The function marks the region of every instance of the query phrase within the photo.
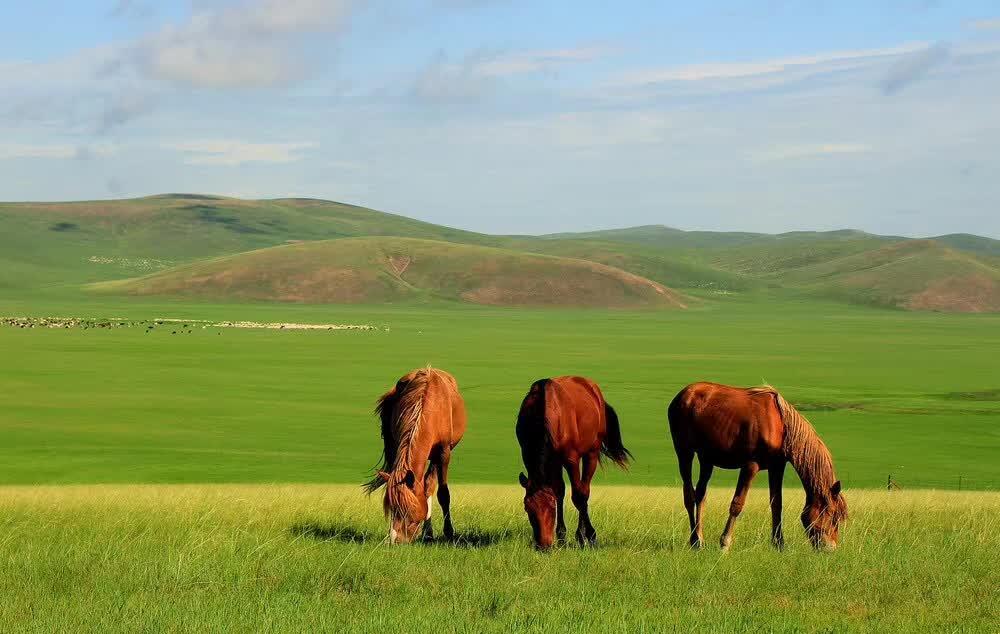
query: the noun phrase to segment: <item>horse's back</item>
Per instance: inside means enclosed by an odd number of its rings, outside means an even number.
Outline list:
[[[777,408],[773,391],[743,388],[707,382],[699,382],[687,386],[676,395],[668,409],[669,425],[676,452],[681,453],[696,453],[723,467],[740,466],[749,460],[765,460],[780,452],[784,428]]]
[[[600,389],[594,381],[585,377],[575,376],[561,376],[549,379],[546,384],[545,395],[545,416],[547,427],[555,448],[566,454],[583,454],[598,450],[606,434],[605,400]]]
[[[429,398],[435,402],[435,413],[440,422],[439,433],[441,441],[453,447],[463,438],[466,429],[467,421],[465,405],[458,386],[457,380],[448,372],[436,368],[429,370],[432,374],[430,387],[431,391]]]

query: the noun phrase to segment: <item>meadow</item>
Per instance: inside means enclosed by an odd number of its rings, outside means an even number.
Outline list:
[[[0,484],[309,482],[361,483],[379,457],[380,441],[372,409],[376,398],[407,370],[430,363],[454,373],[469,409],[469,431],[453,458],[452,475],[456,482],[513,484],[521,465],[513,430],[517,408],[531,382],[546,375],[581,374],[595,378],[621,417],[625,443],[637,458],[629,474],[609,468],[598,474],[597,484],[673,485],[679,482],[665,417],[666,404],[685,383],[706,379],[743,386],[771,382],[813,422],[831,449],[846,488],[884,488],[889,475],[904,488],[999,489],[1000,383],[995,357],[1000,345],[1000,316],[928,314],[759,298],[679,311],[643,312],[497,309],[465,306],[385,307],[173,303],[143,299],[78,301],[37,298],[6,302],[3,313],[148,319],[156,317],[373,324],[380,328],[370,332],[193,329],[192,334],[171,334],[175,327],[104,330],[0,328],[0,380],[6,399],[0,422]]]
[[[0,329],[4,405],[0,419],[0,630],[39,631],[547,631],[995,631],[998,606],[1000,395],[994,357],[1000,345],[1000,316],[912,313],[755,295],[696,305],[686,311],[534,310],[447,305],[373,307],[218,303],[77,295],[60,289],[4,300],[2,314],[134,319],[166,318],[372,324],[374,331],[291,331],[163,326],[107,329]],[[705,551],[691,552],[665,416],[666,403],[684,384],[702,378],[743,385],[772,382],[811,419],[833,452],[852,512],[836,553],[814,553],[797,523],[803,495],[792,470],[785,472],[787,549],[779,554],[769,547],[766,477],[751,494],[729,554],[717,548],[736,474],[716,471],[708,497]],[[596,475],[591,508],[602,546],[591,552],[571,546],[546,555],[533,551],[516,481],[521,465],[513,428],[519,402],[534,378],[575,372],[596,378],[621,416],[624,440],[637,459],[628,473],[607,466]],[[452,460],[453,507],[459,543],[389,547],[379,498],[365,498],[359,486],[379,457],[380,441],[372,409],[375,399],[406,370],[429,363],[455,373],[469,407],[469,431]],[[885,491],[889,473],[902,489]]]
[[[377,500],[368,500],[352,485],[93,485],[0,488],[1,630],[18,632],[307,631],[605,632],[872,631],[994,632],[1000,604],[996,590],[1000,550],[1000,493],[851,491],[852,514],[842,546],[834,553],[813,553],[795,522],[802,494],[787,496],[788,547],[780,553],[769,548],[766,496],[752,496],[730,553],[712,546],[695,553],[686,548],[686,521],[676,488],[596,487],[592,502],[593,518],[603,545],[597,550],[566,548],[542,555],[532,549],[516,486],[456,485],[453,490],[459,543],[387,547]],[[710,511],[706,528],[715,537],[721,529],[723,514]]]

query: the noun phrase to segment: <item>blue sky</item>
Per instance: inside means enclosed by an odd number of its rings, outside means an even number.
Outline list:
[[[0,200],[55,200],[112,198],[185,191],[252,197],[310,196],[351,202],[463,228],[500,233],[534,233],[654,224],[690,229],[779,231],[849,227],[904,236],[964,232],[1000,237],[1000,9],[995,2],[914,0],[871,2],[531,2],[515,0],[108,0],[101,2],[41,1],[0,5]]]

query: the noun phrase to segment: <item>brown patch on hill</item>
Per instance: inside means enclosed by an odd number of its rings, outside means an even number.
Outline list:
[[[905,305],[907,309],[946,312],[980,313],[989,312],[1000,312],[1000,281],[983,274],[974,274],[961,277],[951,277],[934,282],[925,290],[913,296]]]
[[[586,261],[435,241],[395,238],[359,238],[312,242],[274,247],[171,269],[142,278],[98,285],[104,291],[146,295],[192,295],[204,297],[319,303],[376,303],[441,299],[497,306],[601,307],[618,308],[685,308],[681,295],[657,283],[613,267]]]

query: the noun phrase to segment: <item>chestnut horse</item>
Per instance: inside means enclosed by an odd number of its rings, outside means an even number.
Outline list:
[[[573,502],[580,514],[576,538],[580,545],[597,546],[597,535],[589,517],[588,504],[591,480],[603,454],[625,469],[632,454],[623,446],[618,418],[612,407],[606,403],[600,390],[594,382],[582,377],[565,376],[535,381],[522,403],[517,420],[516,431],[528,477],[522,472],[518,478],[525,491],[524,504],[533,532],[536,547],[544,551],[553,545],[553,528],[560,545],[565,543],[566,529],[563,513],[565,487],[561,469],[565,469],[570,481]]]
[[[422,522],[424,539],[433,539],[431,519],[432,497],[436,489],[444,520],[444,536],[448,539],[455,537],[450,512],[450,494],[447,482],[448,467],[452,451],[462,438],[466,429],[466,415],[464,403],[453,376],[444,371],[428,367],[412,371],[399,379],[395,386],[380,398],[375,410],[380,419],[384,448],[382,469],[364,487],[370,494],[385,485],[384,510],[390,521],[390,543],[411,543],[414,539]]]
[[[841,483],[836,478],[831,454],[810,423],[772,387],[739,388],[704,382],[688,385],[674,398],[668,409],[669,424],[683,482],[683,495],[691,529],[690,544],[696,548],[703,546],[702,521],[708,482],[714,467],[741,470],[720,545],[727,550],[732,542],[734,524],[743,509],[753,479],[760,470],[768,470],[772,519],[772,544],[781,549],[784,543],[782,528],[782,483],[785,466],[789,461],[799,476],[806,493],[806,502],[800,518],[810,541],[815,548],[835,548],[839,538],[839,526],[847,513],[846,501],[841,491]],[[697,453],[700,469],[697,487],[692,487],[692,461]]]

